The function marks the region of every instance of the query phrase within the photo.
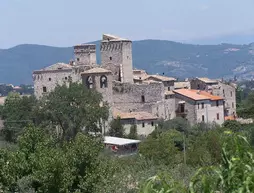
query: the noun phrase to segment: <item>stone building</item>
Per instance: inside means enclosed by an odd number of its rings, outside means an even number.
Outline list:
[[[144,70],[133,69],[132,60],[132,41],[111,35],[103,34],[100,48],[101,62],[100,66],[96,61],[96,45],[92,44],[83,44],[74,46],[74,60],[71,60],[69,64],[59,63],[50,66],[33,72],[35,96],[39,98],[54,90],[57,85],[69,84],[69,82],[78,82],[90,89],[95,89],[103,95],[103,100],[109,104],[109,121],[116,117],[117,113],[121,118],[128,134],[131,124],[137,124],[138,133],[145,136],[152,132],[158,119],[171,119],[180,114],[178,110],[180,102],[185,101],[186,107],[189,111],[194,113],[192,116],[190,112],[186,117],[193,124],[202,120],[202,110],[196,110],[196,100],[190,99],[186,96],[179,93],[179,91],[174,91],[175,83],[176,79],[162,75],[150,75]],[[214,118],[209,118],[208,121],[213,121],[215,116],[212,112],[219,109],[213,110],[214,106],[209,97],[205,96],[204,103],[208,112]],[[220,124],[224,117],[220,111],[220,120],[216,120]],[[105,124],[104,131],[108,130],[108,124]],[[190,117],[195,115],[195,119]]]
[[[136,125],[137,127],[137,133],[138,135],[146,137],[149,134],[155,129],[156,123],[158,119],[158,117],[146,112],[132,112],[128,113],[116,112],[114,114],[114,118],[120,117],[121,118],[121,122],[124,128],[125,128],[125,132],[128,133],[130,132],[130,129],[132,125]]]
[[[191,125],[202,122],[207,123],[216,123],[220,125],[224,122],[224,111],[223,98],[219,96],[215,96],[205,91],[196,90],[188,89],[179,89],[174,91],[175,93],[176,115],[185,118],[189,121]]]
[[[234,84],[225,82],[226,81],[220,80],[213,80],[206,78],[195,78],[190,81],[191,83],[191,89],[204,90],[214,95],[222,97],[224,100],[224,106],[225,116],[236,116],[236,87]]]

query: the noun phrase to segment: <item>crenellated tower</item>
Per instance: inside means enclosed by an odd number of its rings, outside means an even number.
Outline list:
[[[133,75],[132,54],[132,41],[127,39],[120,38],[112,35],[104,34],[101,43],[100,51],[101,53],[101,61],[102,67],[112,71],[113,75],[113,79],[122,82],[128,82],[133,83]]]
[[[94,44],[80,44],[82,45],[78,45],[74,46],[75,62],[76,65],[96,65],[96,45]]]

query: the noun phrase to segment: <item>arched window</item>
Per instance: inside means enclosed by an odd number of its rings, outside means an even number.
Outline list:
[[[100,88],[107,88],[108,87],[107,78],[105,75],[102,75],[100,78]]]
[[[93,88],[93,80],[92,76],[88,76],[86,80],[86,84],[89,89],[92,88]]]

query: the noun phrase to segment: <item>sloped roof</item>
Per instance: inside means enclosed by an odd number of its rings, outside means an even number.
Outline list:
[[[175,93],[179,94],[192,99],[195,100],[223,100],[223,98],[218,96],[216,96],[204,91],[195,90],[191,89],[177,89],[179,90],[174,90]]]
[[[217,80],[213,80],[206,77],[202,77],[200,78],[196,78],[205,83],[218,83],[218,81]]]
[[[159,118],[157,117],[152,115],[151,113],[145,112],[141,111],[143,112],[113,112],[113,113],[114,118],[120,117],[122,119],[129,119],[144,120],[155,120]]]
[[[105,73],[110,73],[112,72],[108,70],[103,68],[98,67],[94,67],[96,68],[93,68],[83,72],[82,74],[81,72],[81,76],[83,74],[90,74]]]
[[[149,78],[157,79],[159,81],[174,81],[177,79],[170,77],[158,75],[147,75],[149,76],[145,77],[145,79],[151,79]]]
[[[113,137],[109,136],[105,136],[104,139],[104,143],[107,144],[118,145],[122,145],[135,144],[140,143],[140,140],[136,140],[123,138]]]
[[[204,91],[200,91],[200,94],[206,96],[210,98],[210,100],[223,100],[223,98],[219,96],[213,95],[208,92]]]
[[[225,121],[228,120],[236,120],[236,117],[234,116],[225,116]]]
[[[103,34],[102,41],[102,42],[105,41],[109,41],[107,40],[112,41],[130,41],[130,40],[123,38],[113,35],[109,34]]]
[[[57,63],[55,64],[54,64],[45,68],[44,68],[40,70],[46,71],[55,70],[70,69],[73,67],[69,64],[63,63]]]

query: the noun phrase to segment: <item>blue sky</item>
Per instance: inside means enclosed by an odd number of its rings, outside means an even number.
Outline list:
[[[102,33],[110,33],[135,40],[146,39],[161,39],[185,42],[193,42],[205,39],[227,36],[242,35],[254,35],[254,0],[150,0],[127,0],[123,1],[119,0],[58,0],[0,0],[0,48],[8,48],[22,43],[51,45],[56,46],[71,46],[75,44],[101,39]]]

